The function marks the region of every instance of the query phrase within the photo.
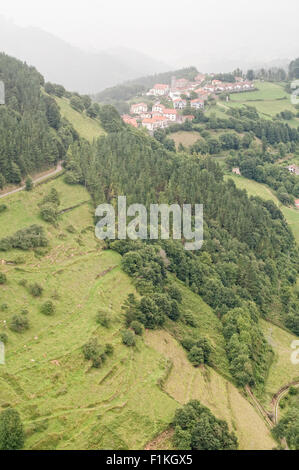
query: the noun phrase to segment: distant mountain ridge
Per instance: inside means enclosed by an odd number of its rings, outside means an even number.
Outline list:
[[[84,51],[45,31],[31,27],[20,27],[0,16],[0,50],[6,53],[33,65],[45,76],[46,80],[64,85],[67,89],[84,93],[94,93],[121,82],[139,77],[144,75],[167,71],[169,66],[137,51],[124,48],[116,48],[96,53],[91,53]]]

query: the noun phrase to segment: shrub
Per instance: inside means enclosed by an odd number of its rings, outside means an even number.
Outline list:
[[[92,366],[96,368],[99,368],[106,359],[107,349],[107,344],[105,350],[102,345],[100,345],[97,338],[91,338],[83,347],[83,352],[85,359],[89,361],[90,359],[92,362]],[[108,348],[110,355],[111,353],[111,348]]]
[[[56,207],[52,204],[48,203],[43,205],[40,211],[40,215],[43,220],[49,223],[54,224],[57,222],[58,215]]]
[[[48,300],[50,301],[46,301],[41,307],[41,313],[43,313],[45,315],[50,316],[54,314],[55,312],[55,307],[52,301]]]
[[[180,313],[178,303],[176,300],[172,300],[171,303],[171,308],[168,314],[168,316],[171,320],[176,321],[179,319],[180,315]]]
[[[289,395],[294,396],[298,394],[299,394],[299,389],[293,386],[292,385],[289,389]]]
[[[8,340],[8,337],[6,333],[0,333],[0,342],[5,343],[3,344],[7,344]]]
[[[182,295],[179,289],[174,285],[170,285],[167,290],[169,295],[172,299],[177,301],[179,303],[183,302],[182,301]]]
[[[108,355],[112,355],[114,351],[114,348],[112,344],[109,343],[105,345],[105,353]]]
[[[128,330],[124,330],[122,333],[122,341],[126,346],[131,347],[135,346],[136,342],[135,334],[132,331]]]
[[[188,354],[188,358],[190,361],[194,366],[198,366],[204,363],[204,354],[203,349],[197,346],[193,346],[191,350],[190,350]]]
[[[184,321],[188,326],[195,327],[197,326],[197,322],[194,316],[191,311],[186,311],[183,315],[183,319]]]
[[[3,204],[1,204],[0,207],[0,213],[1,213],[7,210],[7,205]]]
[[[76,230],[74,226],[72,225],[68,225],[68,227],[66,227],[66,229],[69,233],[73,234],[76,233]]]
[[[30,294],[34,297],[39,297],[41,296],[43,292],[43,288],[37,283],[36,283],[29,285],[29,290]]]
[[[27,318],[23,316],[19,315],[14,315],[11,320],[9,326],[12,331],[19,333],[23,332],[29,329],[29,322]]]
[[[25,190],[27,191],[31,191],[33,188],[33,182],[31,178],[29,177],[28,177],[25,182]]]
[[[23,315],[28,315],[29,313],[30,312],[26,309],[22,309],[20,313]]]
[[[137,315],[137,319],[147,328],[152,329],[163,325],[165,321],[165,315],[161,311],[154,299],[149,296],[144,296],[141,300]]]
[[[99,310],[97,314],[96,319],[97,323],[106,328],[109,328],[110,324],[110,320],[109,316],[105,311]]]
[[[143,326],[140,322],[136,321],[133,321],[130,326],[132,328],[136,335],[140,335],[140,337],[143,333]]]
[[[5,251],[9,250],[13,248],[25,250],[29,250],[33,248],[42,247],[47,246],[48,242],[42,227],[37,225],[33,225],[25,229],[20,230],[10,237],[7,237],[0,240],[0,251]]]
[[[23,448],[25,438],[23,426],[18,412],[11,408],[9,408],[1,412],[0,417],[0,450],[17,450]]]
[[[55,188],[52,188],[48,195],[45,196],[42,201],[42,205],[47,204],[52,204],[55,206],[59,206],[60,204],[59,194]]]
[[[6,283],[7,282],[7,278],[5,274],[4,273],[0,273],[0,285],[2,285]]]
[[[182,339],[181,343],[185,350],[190,351],[195,344],[195,340],[190,337],[186,337]]]

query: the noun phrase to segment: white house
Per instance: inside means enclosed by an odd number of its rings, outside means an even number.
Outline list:
[[[173,104],[175,109],[183,109],[187,107],[187,101],[183,99],[179,98],[173,100]]]
[[[144,119],[142,122],[142,126],[146,128],[151,132],[152,132],[159,128],[165,128],[169,125],[168,124],[167,118],[166,118],[162,116],[156,116],[158,117],[148,118]]]
[[[190,105],[191,103],[191,108],[200,109],[204,109],[204,102],[203,100],[198,98],[198,99],[191,100]]]
[[[130,109],[131,114],[137,114],[146,113],[148,109],[148,108],[147,104],[143,103],[136,103],[138,104],[133,104]]]
[[[170,90],[169,85],[165,84],[155,84],[155,86],[147,93],[150,95],[159,96],[163,96],[168,95],[168,94]]]
[[[139,114],[140,118],[142,119],[151,118],[152,116],[151,112],[147,111],[149,112],[143,112]]]
[[[152,113],[157,112],[162,114],[164,109],[165,109],[165,106],[159,102],[155,103],[152,107]]]
[[[163,116],[169,120],[170,121],[175,122],[177,119],[177,110],[175,109],[164,109],[163,114]]]

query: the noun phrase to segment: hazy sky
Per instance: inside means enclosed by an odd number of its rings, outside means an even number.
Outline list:
[[[0,13],[22,26],[36,26],[55,34],[71,43],[86,49],[101,50],[117,46],[123,46],[136,49],[162,60],[170,64],[194,62],[193,58],[199,56],[204,59],[226,55],[233,59],[246,56],[250,60],[257,59],[270,60],[274,58],[287,58],[299,53],[299,35],[298,31],[299,7],[299,0],[131,0],[46,0],[1,0]]]

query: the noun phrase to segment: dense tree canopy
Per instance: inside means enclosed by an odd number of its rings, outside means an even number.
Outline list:
[[[182,450],[234,450],[238,448],[238,442],[234,433],[230,433],[226,422],[218,419],[213,415],[209,409],[199,403],[199,401],[193,400],[180,409],[176,411],[173,423],[175,427],[174,442],[177,449]]]

